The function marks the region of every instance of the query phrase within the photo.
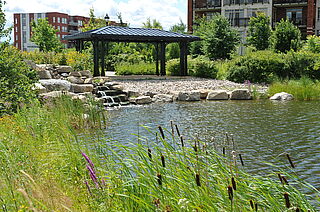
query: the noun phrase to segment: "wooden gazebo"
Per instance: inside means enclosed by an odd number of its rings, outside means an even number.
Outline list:
[[[89,41],[93,43],[94,57],[94,76],[105,76],[105,67],[106,45],[109,42],[122,42],[151,43],[155,45],[156,53],[156,71],[157,75],[166,75],[165,64],[165,49],[167,44],[175,42],[179,43],[180,47],[180,76],[187,76],[187,47],[189,42],[196,41],[200,40],[200,38],[195,36],[189,35],[166,31],[158,29],[136,28],[122,27],[110,26],[106,26],[101,28],[68,36],[65,37],[65,40],[69,40],[74,41],[77,51],[82,51],[84,47],[84,42]],[[160,72],[159,69],[159,59],[160,61]],[[100,70],[99,65],[101,68],[101,73]]]

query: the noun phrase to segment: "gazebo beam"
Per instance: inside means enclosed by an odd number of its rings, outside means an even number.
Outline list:
[[[166,74],[166,66],[165,68],[166,64],[165,55],[166,44],[163,42],[161,43],[160,44],[160,74],[161,76],[165,76]]]
[[[94,77],[100,76],[99,67],[99,47],[98,43],[99,44],[97,40],[93,40],[93,44],[94,60]]]
[[[156,75],[159,76],[160,75],[159,70],[159,43],[155,43],[155,47],[156,59],[155,57],[156,63]]]
[[[101,53],[100,52],[101,59],[100,57],[101,65],[101,76],[105,76],[105,43],[104,41],[100,41],[101,47],[100,49]]]

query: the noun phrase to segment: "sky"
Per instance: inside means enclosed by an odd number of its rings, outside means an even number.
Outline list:
[[[67,13],[71,15],[75,15],[88,16],[90,8],[94,8],[96,17],[104,17],[107,12],[110,17],[110,20],[117,20],[117,13],[121,13],[124,22],[129,23],[131,27],[141,27],[142,23],[146,21],[149,16],[152,19],[157,19],[167,31],[172,25],[180,22],[180,17],[184,23],[186,23],[187,17],[187,0],[6,0],[7,4],[4,6],[7,22],[7,26],[13,25],[13,13],[30,13],[53,12],[58,12]]]

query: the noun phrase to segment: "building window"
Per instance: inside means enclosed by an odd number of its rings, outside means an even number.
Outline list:
[[[247,14],[248,12],[248,17],[256,17],[258,13],[265,13],[263,14],[267,15],[267,9],[265,8],[256,8],[252,9],[248,9]]]
[[[318,11],[317,20],[320,20],[320,7],[318,7]]]
[[[79,20],[78,22],[78,26],[83,26],[83,21]]]
[[[18,40],[18,36],[17,34],[15,40]]]
[[[244,18],[244,9],[236,9],[234,10],[227,10],[225,11],[225,15],[229,20],[231,25],[235,27],[239,27],[246,26],[248,21],[248,18]]]
[[[15,27],[15,32],[18,32],[18,27]]]
[[[15,24],[18,24],[18,18],[15,18]]]
[[[58,23],[60,23],[60,17],[58,17],[57,20]]]
[[[53,18],[53,23],[57,22],[56,21],[56,18],[54,16]]]
[[[26,43],[27,41],[27,35],[25,31],[24,31],[22,35],[23,43]]]
[[[37,14],[37,19],[41,19],[42,18],[42,14],[40,13]]]
[[[293,23],[294,24],[301,25],[303,24],[302,15],[302,8],[298,9],[287,9],[286,11],[286,15],[287,19]]]

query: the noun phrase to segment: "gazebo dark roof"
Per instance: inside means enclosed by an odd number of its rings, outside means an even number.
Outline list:
[[[123,27],[111,26],[107,26],[101,28],[68,36],[65,37],[66,40],[88,40],[86,41],[93,40],[99,40],[101,39],[106,41],[123,42],[168,42],[166,43],[173,42],[190,42],[200,40],[200,38],[195,36],[166,31],[165,30],[144,28],[135,28]]]
[[[189,42],[197,41],[201,40],[200,38],[195,36],[166,31],[165,30],[144,28],[133,28],[125,27],[107,26],[101,28],[68,36],[63,39],[67,40],[71,40],[75,42],[76,50],[81,51],[84,47],[84,41],[90,41],[93,43],[94,57],[94,76],[98,76],[100,75],[104,76],[105,72],[105,56],[108,51],[108,42],[136,42],[140,43],[144,42],[148,43],[152,43],[155,45],[156,55],[156,73],[159,75],[166,75],[165,62],[165,48],[167,43],[175,42],[179,43],[180,49],[180,75],[187,75],[187,47]],[[159,59],[160,61],[160,73],[159,70]],[[101,66],[101,72],[99,71]]]

